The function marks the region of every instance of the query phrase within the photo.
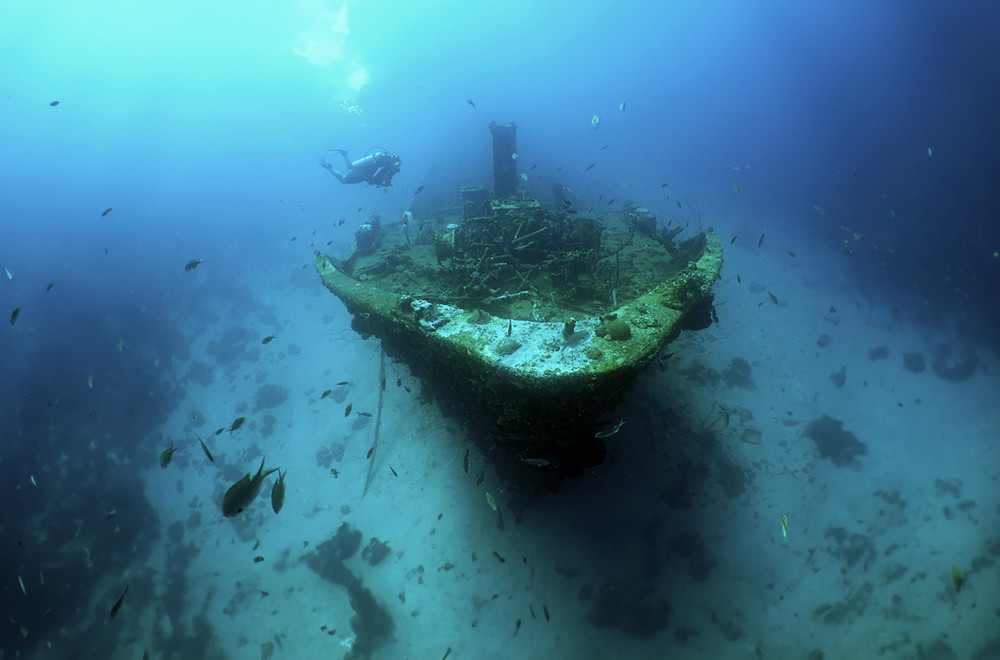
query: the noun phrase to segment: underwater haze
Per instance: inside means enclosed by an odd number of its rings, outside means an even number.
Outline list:
[[[100,1],[0,2],[0,300],[4,301],[0,346],[0,604],[0,658],[581,658],[1000,657],[997,357],[1000,320],[1000,101],[1000,5],[967,0],[891,2],[598,2],[322,0],[146,3]],[[649,369],[607,421],[622,421],[608,463],[527,505],[499,531],[474,477],[482,470],[497,501],[515,499],[457,420],[443,414],[402,361],[391,363],[383,409],[378,339],[353,332],[346,307],[325,289],[313,266],[313,253],[344,254],[367,218],[431,217],[469,184],[493,190],[491,123],[516,123],[520,189],[548,206],[559,183],[585,205],[614,214],[629,199],[690,236],[712,226],[722,239],[726,264],[714,294],[719,323],[676,340],[667,369]],[[322,164],[344,170],[340,148],[354,161],[383,150],[399,156],[400,170],[383,185],[339,182]],[[239,516],[222,516],[225,492],[261,465],[274,471]],[[375,481],[366,478],[376,408],[385,442]],[[279,476],[287,486],[281,505],[268,501]]]

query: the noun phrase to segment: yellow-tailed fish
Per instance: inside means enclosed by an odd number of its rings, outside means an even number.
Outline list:
[[[286,469],[284,473],[279,470],[278,475],[279,475],[272,488],[271,495],[272,508],[275,514],[279,513],[283,506],[285,491],[285,485],[284,478],[287,473]]]
[[[783,537],[787,539],[788,525],[788,517],[784,514],[780,514],[781,525]]]
[[[170,446],[160,454],[159,459],[159,464],[161,468],[166,468],[170,463],[172,459],[173,454],[176,450],[171,440]]]
[[[951,569],[951,574],[953,585],[956,591],[959,592],[961,588],[964,581],[964,578],[960,570],[957,566],[953,565]]]
[[[222,506],[224,516],[231,517],[240,513],[255,500],[261,489],[262,483],[265,477],[278,470],[280,468],[273,468],[264,473],[264,458],[258,471],[253,477],[249,472],[242,478],[230,487],[225,494]]]

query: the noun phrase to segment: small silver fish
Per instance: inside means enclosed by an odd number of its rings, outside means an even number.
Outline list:
[[[196,433],[204,453],[208,459],[212,462],[214,462],[214,458],[210,451],[200,436]]]
[[[602,430],[595,433],[595,438],[602,439],[607,438],[616,434],[626,422],[622,418],[619,423],[616,425],[607,429]]]
[[[114,618],[120,608],[127,593],[129,585],[127,584],[123,592],[113,605],[110,610],[110,618]]]

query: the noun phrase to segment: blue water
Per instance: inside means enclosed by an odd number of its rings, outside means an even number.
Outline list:
[[[184,406],[220,409],[203,436],[235,417],[238,401],[185,402],[187,385],[164,366],[203,358],[191,335],[210,340],[247,317],[276,328],[315,323],[334,305],[311,269],[312,250],[346,251],[358,224],[371,213],[395,220],[406,207],[425,214],[463,185],[492,186],[489,122],[516,122],[520,169],[529,173],[528,190],[543,199],[557,180],[594,205],[601,193],[646,205],[664,220],[719,228],[725,242],[774,250],[818,254],[874,306],[935,326],[949,325],[970,345],[995,351],[1000,308],[997,91],[1000,87],[999,8],[980,2],[591,2],[317,2],[172,3],[68,2],[0,4],[0,264],[0,298],[5,319],[18,308],[17,323],[4,324],[0,346],[1,599],[10,618],[0,630],[0,650],[52,657],[108,657],[123,641],[103,625],[125,579],[110,579],[172,539],[160,537],[155,508],[143,499],[143,476],[170,434],[161,427]],[[357,159],[378,146],[400,155],[402,166],[389,189],[339,183],[316,164],[320,153],[342,147]],[[68,562],[77,519],[85,519],[92,566]],[[94,651],[73,653],[46,648],[63,626]],[[58,458],[84,452],[90,441],[130,462]],[[144,644],[166,657],[185,648],[176,637]],[[330,349],[319,334],[298,349],[313,360]],[[44,472],[51,486],[35,490],[29,479]],[[313,307],[273,302],[312,296]],[[93,530],[113,507],[115,525]],[[17,576],[32,576],[32,588],[22,593]],[[347,332],[348,321],[338,315],[333,332]],[[808,277],[822,281],[828,273],[806,267]],[[143,601],[138,579],[127,597]],[[219,363],[213,377],[225,380],[227,366]]]

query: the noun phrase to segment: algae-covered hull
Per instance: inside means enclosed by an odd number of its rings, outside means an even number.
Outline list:
[[[627,206],[625,213],[579,218],[541,209],[536,202],[488,203],[473,216],[446,225],[444,218],[416,227],[409,218],[400,231],[378,230],[381,236],[344,262],[316,252],[315,265],[325,285],[342,300],[353,315],[354,330],[378,337],[389,355],[404,361],[436,392],[444,408],[473,424],[480,423],[508,453],[537,465],[567,460],[567,452],[587,452],[594,441],[596,419],[620,401],[630,383],[682,329],[705,327],[713,316],[711,287],[723,264],[720,242],[711,229],[679,244],[672,241],[679,231],[656,230],[636,220],[649,211]],[[535,244],[540,235],[549,239],[534,252],[521,246]],[[422,243],[409,237],[425,237]]]

